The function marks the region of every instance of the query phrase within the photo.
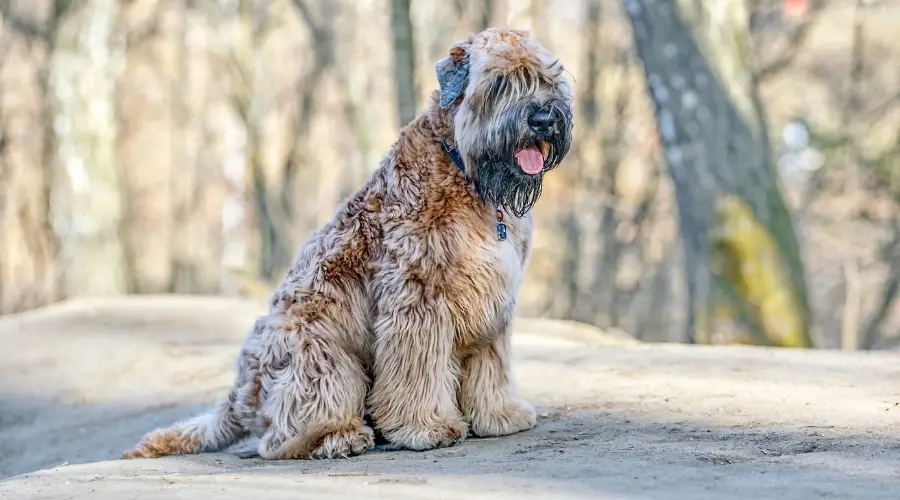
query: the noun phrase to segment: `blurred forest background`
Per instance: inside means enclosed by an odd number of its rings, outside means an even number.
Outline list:
[[[178,293],[267,296],[308,234],[331,218],[338,204],[366,180],[399,132],[436,86],[433,67],[454,42],[490,25],[529,29],[566,64],[576,91],[576,137],[568,160],[548,177],[536,213],[536,239],[531,266],[519,302],[519,315],[574,320],[625,332],[646,341],[739,342],[825,348],[886,349],[900,345],[900,308],[896,299],[900,273],[900,0],[453,0],[0,0],[0,314],[23,311],[68,298],[90,295]]]

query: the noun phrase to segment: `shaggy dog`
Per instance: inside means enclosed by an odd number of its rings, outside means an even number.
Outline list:
[[[368,410],[374,425],[395,448],[426,450],[458,444],[471,432],[475,436],[502,436],[530,429],[535,425],[535,409],[516,395],[511,366],[510,339],[517,294],[530,254],[532,219],[530,210],[540,196],[543,174],[558,166],[569,150],[572,133],[572,91],[561,64],[526,31],[490,28],[459,43],[435,66],[440,89],[432,94],[430,106],[404,129],[368,182],[341,206],[332,220],[303,244],[285,279],[271,297],[267,314],[256,320],[236,362],[237,376],[229,395],[208,413],[147,434],[124,458],[135,458],[219,451],[248,436],[259,436],[258,455],[267,459],[333,458],[361,454],[374,447],[374,432],[364,419]]]

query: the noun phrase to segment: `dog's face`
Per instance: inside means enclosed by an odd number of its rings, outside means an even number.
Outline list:
[[[438,62],[436,69],[440,90],[440,107],[451,109],[455,142],[466,163],[468,175],[472,178],[477,194],[520,217],[531,209],[539,197],[544,173],[558,166],[569,151],[572,135],[572,89],[564,76],[562,64],[526,31],[491,28],[473,36],[467,41],[454,45],[449,56]]]

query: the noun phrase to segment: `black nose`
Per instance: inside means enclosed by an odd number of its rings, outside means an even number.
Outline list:
[[[540,134],[548,133],[557,120],[551,109],[543,109],[535,112],[528,118],[528,124],[534,131]]]

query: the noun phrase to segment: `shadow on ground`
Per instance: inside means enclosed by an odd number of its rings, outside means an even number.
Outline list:
[[[21,457],[2,472],[7,475],[50,466],[53,470],[15,477],[0,483],[0,493],[22,491],[21,487],[39,485],[47,498],[79,498],[102,492],[157,490],[160,499],[176,491],[222,495],[229,490],[237,498],[258,487],[276,498],[302,493],[296,488],[305,483],[319,491],[341,492],[351,499],[354,492],[375,489],[387,494],[414,493],[425,486],[442,491],[440,498],[477,498],[481,495],[560,495],[566,498],[823,498],[895,498],[900,488],[900,439],[887,440],[811,425],[803,429],[714,427],[689,420],[671,424],[634,419],[634,407],[622,412],[591,411],[541,407],[539,426],[530,432],[497,439],[471,439],[456,447],[426,452],[373,452],[346,460],[290,461],[242,460],[228,452],[151,460],[117,461],[120,452],[140,438],[141,430],[167,424],[203,409],[199,406],[135,409],[98,406],[89,409],[54,407],[52,420],[72,423],[46,428],[47,416],[37,415],[31,424],[19,420],[13,439],[5,433],[0,454]]]

